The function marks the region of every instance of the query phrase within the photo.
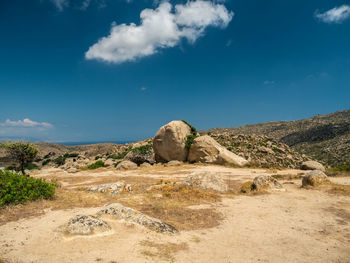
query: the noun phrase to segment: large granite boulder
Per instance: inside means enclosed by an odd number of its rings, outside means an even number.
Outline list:
[[[305,175],[302,180],[302,185],[303,187],[310,186],[316,186],[328,180],[327,177],[327,175],[323,172],[319,170],[313,170]]]
[[[163,126],[162,126],[156,134],[153,141],[153,147],[155,155],[156,162],[165,162],[173,160],[183,161],[187,161],[188,151],[185,145],[187,136],[191,134],[191,129],[187,124],[182,121],[173,121]]]
[[[325,172],[325,167],[320,163],[316,161],[307,161],[302,163],[301,168],[303,170],[318,170],[324,172]]]
[[[219,176],[214,173],[207,172],[205,173],[195,173],[191,174],[185,178],[182,184],[185,186],[195,187],[200,188],[207,190],[212,190],[223,193],[228,191],[228,186],[226,182]]]
[[[217,142],[211,137],[207,135],[205,135],[196,138],[191,145],[188,157],[188,162],[197,162],[219,164],[224,164],[228,163],[233,164],[238,166],[242,166],[248,163],[248,161],[242,157],[239,156],[231,152]]]

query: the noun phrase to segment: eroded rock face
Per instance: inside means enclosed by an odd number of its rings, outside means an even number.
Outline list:
[[[123,183],[125,182],[115,182],[117,183],[104,184],[96,186],[93,186],[89,188],[88,187],[88,191],[99,192],[104,193],[108,193],[114,196],[119,194],[123,192],[131,192],[132,190],[131,186],[128,184]]]
[[[200,188],[207,190],[212,190],[223,193],[228,191],[228,186],[222,178],[214,173],[207,172],[203,173],[197,172],[199,173],[194,173],[190,175],[185,178],[182,184],[185,186],[188,186]]]
[[[205,135],[196,138],[193,142],[190,149],[188,159],[189,162],[198,162],[218,164],[224,164],[228,163],[233,164],[239,166],[243,166],[249,162],[242,157],[241,157],[231,152],[217,142],[211,137],[207,135]]]
[[[324,172],[325,172],[325,167],[320,163],[316,161],[307,161],[302,163],[301,168],[303,170],[318,170]]]
[[[302,180],[302,185],[303,187],[310,186],[316,186],[328,180],[327,177],[327,175],[323,172],[319,170],[313,170],[305,175]]]
[[[116,168],[119,170],[133,170],[138,168],[137,164],[127,160],[125,160],[118,164]]]
[[[59,230],[60,231],[66,234],[75,235],[90,235],[107,231],[111,229],[107,222],[93,216],[79,215],[77,215],[69,220],[68,223],[60,227]]]
[[[163,126],[162,126],[156,134],[153,141],[153,147],[156,161],[161,162],[172,161],[170,160],[186,161],[187,159],[188,151],[185,146],[187,136],[191,134],[191,130],[189,126],[182,121],[173,121]]]
[[[268,175],[262,175],[255,177],[253,181],[252,190],[258,190],[256,191],[263,190],[282,190],[283,188],[283,186],[274,178]]]
[[[157,232],[168,233],[175,233],[177,232],[176,228],[155,218],[153,218],[128,207],[126,207],[118,203],[115,203],[97,213],[97,216],[108,215],[113,217],[113,218],[126,220],[125,221],[141,225],[150,229]]]

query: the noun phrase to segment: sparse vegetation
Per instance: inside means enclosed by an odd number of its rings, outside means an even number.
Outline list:
[[[23,176],[19,174],[6,171],[0,171],[0,207],[5,205],[22,203],[39,199],[50,199],[54,197],[55,191],[55,185],[47,182],[41,179],[37,179],[30,177]]]
[[[148,145],[145,145],[133,148],[131,151],[134,153],[141,154],[150,154],[152,149],[152,145],[150,144],[146,144]]]
[[[151,257],[157,257],[164,260],[172,262],[175,260],[173,254],[179,251],[188,249],[188,245],[184,242],[180,243],[179,244],[170,242],[164,243],[158,243],[147,240],[145,240],[140,242],[140,245],[147,248],[141,251],[141,254]]]
[[[79,154],[77,153],[65,153],[65,154],[60,156],[55,159],[54,160],[55,164],[59,166],[62,165],[64,165],[67,158],[75,158],[79,156]]]
[[[91,170],[96,169],[101,167],[105,167],[103,166],[105,165],[103,161],[99,160],[94,163],[88,166],[88,169]]]

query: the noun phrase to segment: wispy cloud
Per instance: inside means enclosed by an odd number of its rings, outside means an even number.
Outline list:
[[[106,0],[50,0],[48,1],[52,2],[59,11],[63,11],[65,8],[70,7],[84,11],[85,10],[89,8],[92,3],[94,3],[98,8],[102,8],[106,7]],[[129,0],[124,0],[128,3],[131,1]]]
[[[49,123],[45,122],[39,122],[33,121],[27,118],[22,119],[24,120],[12,121],[9,119],[8,119],[4,122],[0,123],[0,127],[10,127],[27,128],[35,128],[48,129],[53,128],[53,125]]]
[[[209,26],[225,28],[232,19],[234,14],[226,9],[224,5],[209,1],[196,0],[198,1],[190,1],[185,4],[179,4],[174,7],[169,2],[163,2],[155,9],[144,9],[140,15],[141,21],[140,25],[133,24],[122,24],[118,25],[113,22],[109,35],[100,39],[97,43],[91,46],[85,55],[86,59],[95,59],[107,62],[120,63],[131,61],[157,53],[160,49],[173,47],[179,44],[182,39],[187,39],[190,43],[194,43],[200,36],[204,35],[205,29]]]
[[[266,80],[262,83],[265,85],[274,85],[275,83],[275,81],[271,80]]]
[[[323,13],[320,13],[319,10],[316,10],[315,15],[316,18],[325,23],[341,23],[343,22],[350,17],[350,6],[348,5],[341,5],[343,6],[335,7]]]

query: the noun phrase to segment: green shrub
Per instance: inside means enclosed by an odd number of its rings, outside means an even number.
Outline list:
[[[51,159],[47,159],[43,161],[42,164],[44,166],[51,162]]]
[[[59,166],[64,164],[65,162],[66,157],[65,159],[64,156],[60,155],[62,156],[60,156],[53,160],[55,164],[59,165]]]
[[[75,158],[79,156],[79,154],[77,153],[65,153],[64,156],[65,159],[70,158]]]
[[[40,167],[33,163],[29,163],[28,165],[27,163],[26,169],[31,170],[39,170],[40,168]]]
[[[37,179],[23,175],[18,174],[7,171],[0,171],[0,207],[5,205],[22,203],[39,199],[53,199],[55,192],[55,185],[48,183],[41,179]]]
[[[198,137],[197,135],[197,131],[196,128],[184,120],[182,120],[183,122],[189,126],[191,130],[191,134],[187,136],[185,144],[186,149],[189,150],[194,140],[194,139]]]
[[[101,159],[101,156],[97,156],[96,155],[95,160]]]
[[[144,146],[137,147],[133,149],[132,150],[133,153],[142,154],[147,155],[145,154],[150,154],[152,149],[152,145],[150,144],[146,144],[148,145],[142,145]]]
[[[100,160],[98,161],[97,161],[94,163],[88,166],[88,169],[93,170],[91,169],[96,169],[102,167],[104,167],[104,162]]]

